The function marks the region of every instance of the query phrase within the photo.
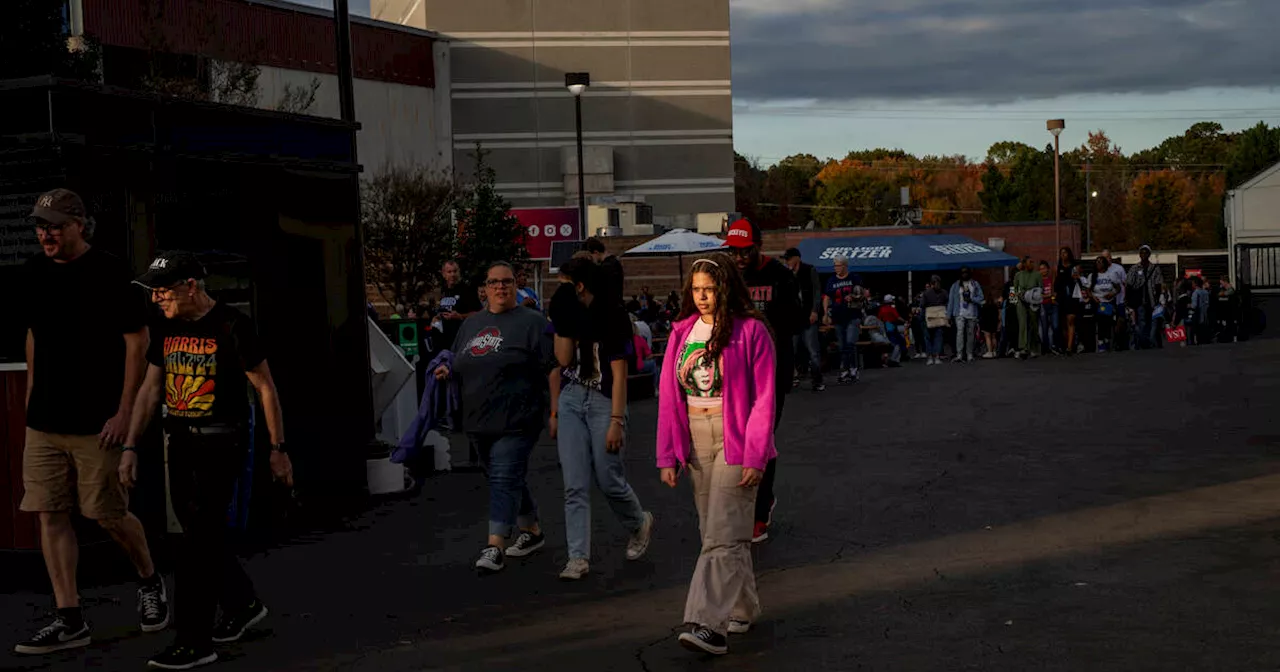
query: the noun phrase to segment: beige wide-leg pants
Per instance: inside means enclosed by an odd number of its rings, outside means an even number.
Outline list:
[[[690,408],[690,424],[693,447],[689,467],[700,524],[702,547],[690,585],[684,616],[686,622],[705,626],[721,634],[727,634],[729,620],[755,621],[760,612],[751,553],[755,501],[758,487],[743,488],[739,486],[742,476],[742,465],[726,465],[723,441],[723,417],[720,410]]]

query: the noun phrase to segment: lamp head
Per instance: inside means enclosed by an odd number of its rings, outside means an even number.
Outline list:
[[[570,93],[575,96],[581,96],[584,91],[590,86],[590,77],[589,73],[583,72],[570,72],[565,74],[565,84]]]
[[[1054,119],[1046,121],[1046,125],[1047,129],[1054,137],[1058,137],[1065,127],[1065,120],[1061,119]]]

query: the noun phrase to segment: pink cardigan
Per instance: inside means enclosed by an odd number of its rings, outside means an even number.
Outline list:
[[[775,410],[775,350],[769,330],[757,319],[737,319],[729,343],[722,353],[722,373],[724,452],[726,463],[764,470],[767,462],[777,455],[773,437]],[[664,359],[660,382],[657,442],[657,467],[670,468],[688,463],[692,443],[685,394],[677,379],[678,358],[699,315],[695,315],[673,325]]]

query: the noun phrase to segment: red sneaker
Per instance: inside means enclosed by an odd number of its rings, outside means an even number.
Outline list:
[[[759,543],[767,539],[768,539],[768,524],[763,522],[755,522],[753,532],[752,543]]]

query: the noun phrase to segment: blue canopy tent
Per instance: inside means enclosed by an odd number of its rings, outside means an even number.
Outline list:
[[[951,234],[932,235],[868,236],[840,238],[812,238],[802,241],[799,245],[803,260],[814,265],[821,274],[834,272],[834,259],[839,256],[848,257],[850,271],[856,273],[907,272],[908,296],[913,294],[913,272],[954,271],[966,266],[972,269],[1016,266],[1017,257],[987,247],[963,235]]]
[[[1013,266],[1018,263],[1018,259],[1008,254],[990,249],[965,236],[949,234],[943,235],[868,236],[841,238],[813,238],[802,241],[799,246],[803,259],[823,273],[833,272],[833,259],[838,256],[848,257],[850,271],[862,273],[875,272],[957,270],[962,267],[977,268],[991,268]]]

